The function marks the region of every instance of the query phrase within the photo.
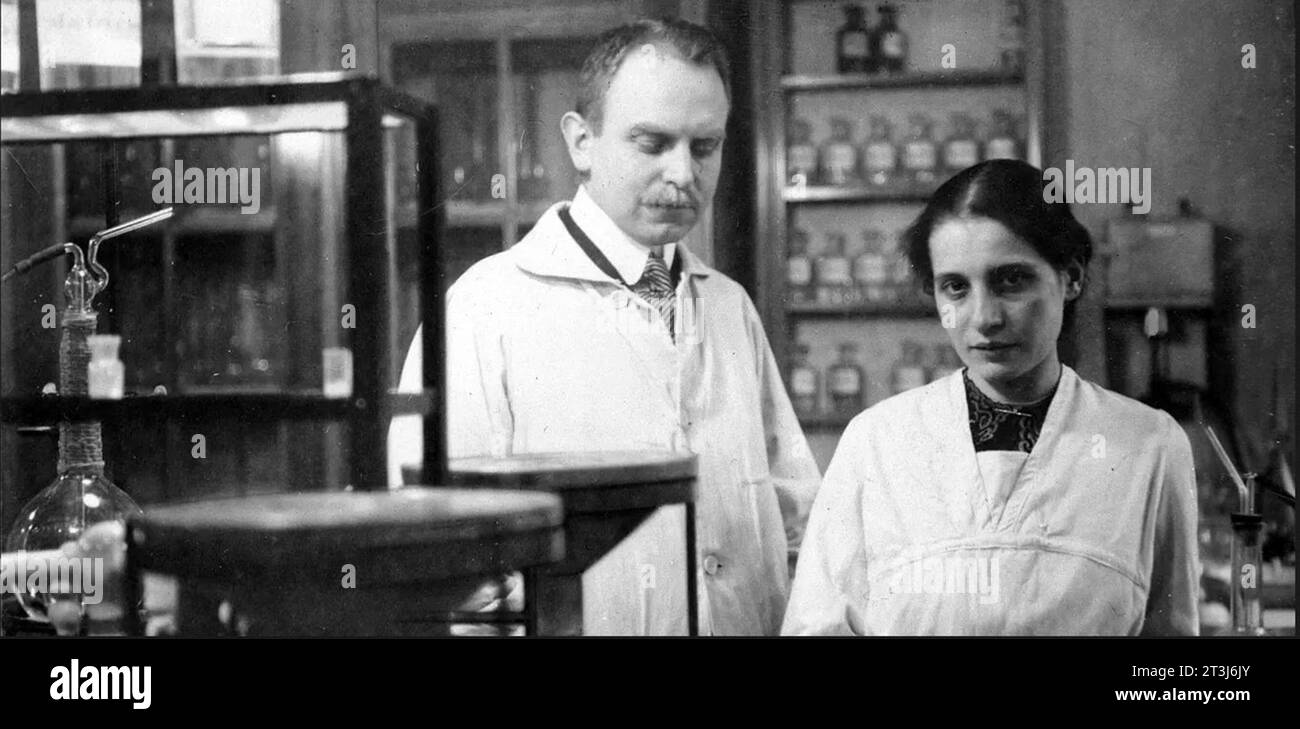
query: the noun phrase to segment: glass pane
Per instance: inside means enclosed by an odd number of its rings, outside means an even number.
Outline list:
[[[269,134],[280,132],[317,130],[321,131],[342,130],[347,123],[347,109],[343,102],[318,102],[232,108],[87,114],[62,114],[45,116],[9,117],[0,121],[0,134],[7,143],[68,140],[77,139],[260,133]]]
[[[280,70],[279,38],[280,10],[277,0],[229,0],[219,3],[177,0],[175,7],[177,73],[178,83],[185,85],[211,84],[225,80],[278,74]]]
[[[488,41],[411,42],[394,46],[392,58],[394,83],[399,89],[437,105],[440,113],[439,143],[441,197],[446,200],[489,200],[493,198],[492,179],[498,172],[498,118],[496,104],[498,91],[494,44]]]
[[[0,0],[0,92],[16,91],[18,87],[20,67],[19,17],[17,0]]]
[[[440,283],[443,291],[460,277],[472,265],[483,258],[503,250],[504,243],[501,229],[497,227],[459,227],[447,229],[443,235],[443,244],[448,248],[445,257],[447,269]]]
[[[578,186],[578,178],[560,131],[560,118],[574,108],[581,64],[594,39],[588,38],[520,40],[511,45],[512,71],[514,76],[516,120],[519,140],[517,165],[519,200],[526,202],[548,202],[571,198]]]
[[[135,86],[140,83],[142,21],[140,0],[38,0],[36,4],[37,30],[40,70],[40,86],[42,90]]]
[[[418,227],[421,215],[432,215],[436,210],[419,210],[419,164],[416,127],[412,119],[396,115],[385,116],[385,156],[389,162],[385,166],[386,198],[393,202],[388,216],[395,224],[389,227],[388,243],[393,267],[389,284],[393,296],[390,308],[390,379],[397,383],[407,348],[419,323],[420,288],[421,278],[418,274],[420,249]],[[435,276],[427,272],[422,280],[433,281]]]
[[[177,320],[181,327],[176,349],[179,356],[179,384],[183,393],[222,391],[276,391],[286,380],[283,291],[275,276],[277,263],[271,237],[264,234],[206,234],[180,237],[176,246],[177,288]]]

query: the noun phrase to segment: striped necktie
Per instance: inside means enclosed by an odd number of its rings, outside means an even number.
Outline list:
[[[659,311],[670,335],[674,337],[675,292],[672,287],[670,273],[664,261],[661,248],[654,248],[648,258],[642,276],[631,289]]]

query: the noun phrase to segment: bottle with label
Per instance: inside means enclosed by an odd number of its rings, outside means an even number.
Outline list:
[[[873,187],[887,187],[895,180],[897,164],[897,150],[892,139],[891,126],[887,118],[881,115],[872,115],[869,119],[869,135],[864,148],[864,170],[867,184]]]
[[[963,365],[953,348],[947,343],[936,345],[934,349],[935,362],[930,374],[930,381],[940,379],[961,369]]]
[[[793,407],[799,417],[812,417],[818,415],[818,401],[820,386],[818,372],[808,364],[809,348],[807,344],[800,343],[795,346],[795,354],[791,363],[790,378],[790,393]]]
[[[787,261],[787,274],[786,281],[789,292],[789,300],[796,304],[807,304],[813,302],[813,268],[808,249],[809,239],[807,232],[797,228],[791,231]]]
[[[1001,23],[998,34],[998,43],[1001,69],[1010,74],[1018,74],[1024,70],[1025,60],[1024,40],[1025,22],[1025,12],[1023,0],[1002,0]]]
[[[833,412],[838,415],[857,415],[864,407],[864,372],[857,360],[857,344],[850,342],[843,342],[839,348],[839,360],[829,369],[827,387]]]
[[[842,7],[845,14],[845,23],[837,32],[837,71],[842,74],[855,73],[867,73],[873,71],[875,66],[871,52],[871,38],[865,20],[865,8],[855,4],[847,4]]]
[[[88,396],[92,398],[115,399],[122,399],[124,394],[124,364],[119,358],[121,337],[117,335],[97,335],[87,335],[87,341],[91,354],[91,358],[88,364],[87,377]]]
[[[902,147],[902,166],[908,181],[914,186],[927,190],[933,187],[937,179],[937,146],[932,136],[932,120],[923,114],[914,114],[909,117],[909,135]]]
[[[825,251],[816,261],[815,274],[817,282],[817,303],[822,305],[839,306],[845,303],[847,290],[852,286],[851,266],[845,255],[846,236],[840,232],[827,234],[828,244]]]
[[[845,237],[844,250],[844,258],[848,264],[848,281],[844,287],[841,301],[843,305],[851,307],[860,305],[865,299],[865,290],[858,279],[854,274],[854,269],[856,262],[863,254],[865,250],[865,242],[861,237],[849,235]]]
[[[811,125],[805,119],[796,119],[791,123],[790,137],[787,143],[787,184],[797,186],[801,184],[815,184],[818,161],[817,149],[811,140]]]
[[[878,70],[887,73],[899,73],[905,69],[908,52],[908,37],[897,25],[897,10],[893,5],[885,4],[879,7],[880,20],[872,35],[872,55],[875,60]]]
[[[853,276],[859,288],[864,291],[866,302],[873,304],[885,303],[889,298],[889,273],[884,255],[884,232],[878,229],[872,228],[862,231],[863,251],[853,262]]]
[[[836,117],[831,120],[832,135],[823,148],[821,156],[822,172],[822,182],[829,185],[846,186],[858,183],[858,151],[852,141],[852,124],[847,119]]]
[[[900,230],[893,233],[886,233],[883,240],[882,253],[887,271],[887,283],[888,299],[890,303],[899,304],[913,300],[914,294],[914,281],[910,262],[906,251],[899,245],[903,239],[904,230]]]
[[[964,113],[953,113],[951,117],[951,132],[943,146],[943,165],[946,175],[951,176],[980,162],[979,144],[976,139],[974,118]]]
[[[1021,145],[1016,133],[1016,119],[1011,113],[1005,110],[1000,109],[993,111],[993,131],[985,145],[985,159],[1022,159]]]
[[[891,374],[891,385],[893,392],[897,394],[913,388],[925,385],[929,381],[923,360],[923,350],[920,344],[910,339],[904,341],[902,345],[902,356],[896,361]]]

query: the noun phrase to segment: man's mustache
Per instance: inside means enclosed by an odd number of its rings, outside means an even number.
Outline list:
[[[677,191],[675,192],[665,191],[652,194],[643,199],[643,203],[649,205],[671,207],[689,207],[693,208],[698,207],[698,199],[696,195],[687,191]]]

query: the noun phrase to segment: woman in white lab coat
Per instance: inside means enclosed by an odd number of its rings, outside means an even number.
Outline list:
[[[1084,635],[1197,634],[1198,567],[1196,535],[1197,504],[1191,453],[1186,436],[1169,415],[1088,382],[1058,360],[1057,341],[1067,309],[1080,296],[1091,251],[1090,237],[1064,204],[1044,201],[1042,171],[1022,162],[998,159],[967,169],[944,184],[906,233],[910,262],[927,291],[933,293],[939,317],[965,367],[956,373],[883,401],[854,418],[841,439],[813,507],[783,627],[784,634],[939,635]]]

